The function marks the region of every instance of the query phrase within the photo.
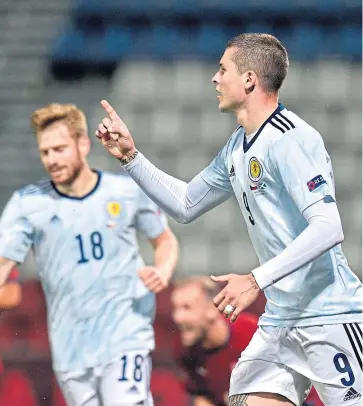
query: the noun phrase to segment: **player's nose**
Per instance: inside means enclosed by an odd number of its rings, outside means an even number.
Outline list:
[[[172,314],[172,318],[174,322],[174,323],[179,324],[182,322],[182,316],[180,311],[173,311]]]
[[[219,82],[219,73],[218,72],[212,77],[211,81],[215,84],[218,84]]]
[[[56,156],[54,152],[53,151],[49,151],[47,155],[47,159],[49,166],[51,166],[57,163],[56,160]]]

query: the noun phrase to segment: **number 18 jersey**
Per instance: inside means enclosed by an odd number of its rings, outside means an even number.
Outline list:
[[[29,249],[33,250],[40,279],[46,298],[48,317],[48,324],[54,367],[58,371],[70,371],[109,363],[126,351],[154,349],[154,339],[152,325],[154,314],[154,295],[146,289],[137,275],[137,271],[143,264],[139,251],[136,235],[138,229],[150,239],[157,238],[166,228],[166,218],[128,175],[99,172],[97,184],[92,192],[82,198],[74,198],[61,194],[49,180],[28,186],[14,193],[7,205],[0,220],[0,255],[22,263]]]
[[[295,114],[280,105],[248,142],[242,127],[238,128],[215,159],[201,174],[204,180],[209,184],[235,194],[246,222],[251,240],[261,264],[280,254],[309,225],[302,214],[306,208],[323,199],[328,202],[335,200],[334,181],[330,158],[319,133]],[[349,322],[357,322],[361,321],[362,305],[361,296],[362,284],[349,267],[340,245],[338,245],[297,271],[292,273],[264,290],[267,300],[266,310],[260,320],[260,325],[287,326],[303,326]]]

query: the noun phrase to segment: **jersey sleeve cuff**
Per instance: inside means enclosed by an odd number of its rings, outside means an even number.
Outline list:
[[[16,252],[11,252],[9,253],[8,251],[0,250],[0,256],[20,264],[23,263],[26,255],[22,254],[24,253]]]
[[[267,271],[265,268],[258,267],[260,268],[257,268],[251,272],[253,275],[257,284],[262,291],[268,287],[269,286],[273,284],[273,280],[269,277],[268,269]]]
[[[139,150],[138,153],[136,157],[130,162],[126,164],[121,164],[120,162],[120,166],[125,170],[128,171],[136,165],[140,163],[140,159],[141,161],[146,158],[144,156]]]

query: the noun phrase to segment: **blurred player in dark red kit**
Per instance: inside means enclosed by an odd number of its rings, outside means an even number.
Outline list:
[[[238,320],[233,325],[222,316],[214,306],[212,300],[216,293],[215,286],[209,279],[200,278],[188,280],[176,285],[172,294],[173,318],[180,331],[180,342],[176,346],[176,354],[178,362],[188,376],[185,383],[186,389],[194,398],[193,406],[224,406],[228,404],[228,391],[230,374],[241,353],[248,344],[257,328],[258,317],[252,314],[246,313],[241,314]]]
[[[176,285],[172,293],[173,319],[180,331],[180,338],[175,346],[175,352],[178,363],[182,368],[185,374],[185,387],[187,391],[193,398],[193,406],[227,406],[230,374],[242,351],[246,348],[257,328],[258,316],[245,312],[240,315],[236,322],[232,324],[219,313],[212,300],[216,293],[215,286],[208,278],[196,278],[184,281]],[[312,391],[304,406],[323,406],[316,395],[315,391]]]
[[[11,272],[6,283],[0,288],[0,311],[10,309],[20,304],[21,298],[21,287],[19,283],[19,275],[18,270],[14,268]],[[0,376],[2,373],[4,368],[0,357]]]
[[[0,357],[0,406],[38,406],[34,389],[31,382],[21,369],[6,369],[5,370]],[[19,305],[22,299],[22,289],[19,280],[19,272],[15,267],[10,273],[8,278],[4,285],[0,287],[0,324],[1,322],[1,312],[11,309]]]

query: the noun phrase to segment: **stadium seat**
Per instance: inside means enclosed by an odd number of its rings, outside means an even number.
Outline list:
[[[340,40],[341,40],[339,49],[343,51],[344,55],[348,60],[361,61],[362,55],[362,29],[360,26],[353,25],[349,26],[345,26],[341,28],[340,33]]]
[[[4,376],[0,379],[0,405],[5,406],[38,406],[34,389],[31,382],[23,371],[19,370],[11,370],[5,372]]]
[[[291,36],[283,39],[286,47],[288,49],[291,56],[299,60],[308,60],[315,59],[323,53],[326,54],[326,44],[322,35],[322,31],[317,25],[309,24],[298,24],[294,29]]]
[[[187,406],[189,403],[188,399],[188,395],[185,391],[179,379],[175,373],[169,370],[159,368],[161,369],[154,369],[152,373],[151,382],[151,390],[153,395],[154,401],[155,406]]]
[[[215,60],[220,58],[223,53],[229,38],[227,32],[223,26],[216,24],[210,24],[206,23],[201,26],[197,39],[198,45],[198,50],[204,56],[208,59]],[[213,46],[210,45],[213,44]]]

